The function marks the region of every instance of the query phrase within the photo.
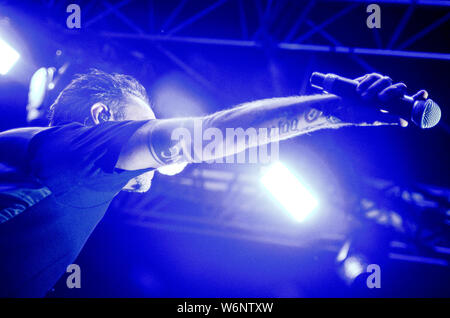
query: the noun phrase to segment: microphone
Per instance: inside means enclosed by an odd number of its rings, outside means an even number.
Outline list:
[[[405,95],[397,100],[383,104],[387,107],[388,111],[399,116],[404,119],[409,119],[418,126],[423,129],[427,128],[431,128],[437,125],[441,117],[441,111],[438,105],[430,99],[424,100],[415,100],[409,96]],[[315,72],[311,75],[310,82],[312,86],[326,92],[334,94],[346,98],[358,98],[356,88],[359,82],[349,79],[330,73],[326,74]]]

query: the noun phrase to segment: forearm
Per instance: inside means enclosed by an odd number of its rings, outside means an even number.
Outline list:
[[[233,155],[246,149],[289,138],[324,128],[335,128],[352,125],[363,126],[396,125],[406,126],[405,122],[390,114],[382,113],[377,105],[391,102],[404,95],[406,86],[401,83],[393,85],[389,78],[374,73],[355,79],[358,83],[356,90],[359,99],[347,99],[344,104],[340,98],[334,95],[297,96],[261,100],[242,104],[234,108],[218,112],[204,117],[192,118],[179,118],[151,121],[136,132],[124,147],[119,159],[117,167],[125,169],[139,169],[151,167],[155,168],[175,162],[195,162],[208,161]]]
[[[258,144],[286,139],[323,128],[335,128],[350,124],[341,123],[337,118],[325,115],[322,110],[335,108],[340,101],[339,97],[330,94],[328,95],[298,96],[264,99],[242,104],[232,109],[221,111],[205,117],[203,120],[203,127],[208,128],[218,128],[225,134],[227,129],[234,129],[241,128],[245,130],[249,128],[253,128],[259,131],[269,130],[270,134],[270,138],[266,139],[261,135]],[[254,143],[250,146],[257,146]]]
[[[334,109],[340,102],[340,98],[333,95],[316,95],[312,96],[299,96],[265,99],[242,104],[231,109],[221,111],[204,117],[167,119],[150,121],[135,133],[123,148],[116,167],[127,170],[134,170],[152,167],[157,168],[161,166],[177,162],[196,162],[209,161],[233,155],[251,147],[261,146],[271,142],[275,142],[324,128],[336,128],[352,124],[342,122],[333,117],[326,116],[326,109]],[[210,151],[212,143],[215,151]]]
[[[218,112],[204,117],[166,120],[159,121],[153,129],[150,148],[153,156],[157,157],[161,165],[176,161],[198,162],[211,160],[236,154],[248,148],[264,145],[270,142],[275,142],[324,128],[338,128],[349,124],[341,122],[334,118],[326,115],[320,110],[335,108],[340,101],[339,97],[332,95],[317,95],[313,96],[299,96],[267,99],[242,104],[234,108]],[[169,146],[167,142],[170,133],[171,144]],[[212,142],[214,145],[214,151],[210,151]]]

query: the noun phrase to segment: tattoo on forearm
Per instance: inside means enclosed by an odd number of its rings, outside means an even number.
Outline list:
[[[251,147],[263,145],[271,142],[275,142],[323,128],[335,128],[349,125],[332,115],[339,100],[328,97],[316,97],[310,99],[298,98],[284,98],[258,101],[243,105],[230,110],[223,111],[198,119],[187,119],[182,122],[178,120],[164,123],[164,127],[153,131],[149,140],[150,150],[156,161],[161,164],[169,164],[183,160],[189,162],[200,162],[202,156],[197,156],[200,152],[203,156],[203,129],[210,129],[211,136],[226,136],[229,129],[241,130],[234,135],[246,134],[254,131],[255,138],[244,139],[235,143],[231,152],[224,151],[222,156],[227,156]],[[200,129],[195,128],[198,120]],[[209,157],[219,157],[215,153]],[[194,143],[194,151],[190,150]],[[215,142],[220,145],[225,142]],[[175,131],[180,134],[172,135]],[[182,135],[187,137],[181,139]]]
[[[311,123],[317,120],[322,114],[322,112],[316,109],[312,108],[309,111],[305,112],[304,118],[307,123]]]
[[[331,115],[325,115],[323,111],[311,107],[310,109],[301,114],[290,114],[286,116],[288,114],[283,114],[284,116],[276,120],[276,125],[271,124],[270,135],[271,138],[275,138],[275,132],[279,138],[283,139],[287,137],[309,132],[316,129],[328,127],[334,127],[338,126],[343,122],[339,119]]]

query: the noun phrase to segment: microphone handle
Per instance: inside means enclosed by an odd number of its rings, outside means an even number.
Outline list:
[[[311,85],[322,90],[336,95],[341,97],[355,100],[359,100],[361,99],[356,91],[358,83],[357,81],[346,78],[333,74],[327,74],[327,75],[316,72],[314,72],[311,77]],[[406,120],[411,120],[412,110],[415,102],[412,97],[405,95],[394,102],[388,103],[366,102],[372,107],[380,109],[384,109]],[[379,104],[386,107],[381,108]]]

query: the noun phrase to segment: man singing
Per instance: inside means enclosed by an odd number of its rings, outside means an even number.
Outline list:
[[[183,155],[183,141],[171,138],[172,132],[179,127],[193,132],[194,121],[201,121],[203,128],[215,128],[225,132],[226,128],[265,128],[276,127],[280,121],[296,121],[296,129],[283,132],[269,138],[258,138],[257,142],[243,142],[223,152],[210,156],[227,156],[255,146],[292,137],[323,128],[336,128],[352,125],[399,125],[404,121],[390,114],[382,113],[376,108],[366,109],[365,102],[377,102],[380,106],[403,95],[407,87],[403,83],[393,84],[391,79],[377,74],[369,74],[357,79],[359,84],[356,90],[359,96],[358,101],[347,101],[330,94],[265,99],[242,104],[236,107],[199,118],[156,119],[144,89],[133,77],[94,70],[87,74],[80,75],[63,90],[51,107],[49,127],[14,129],[0,133],[0,297],[42,297],[49,291],[66,269],[76,258],[89,236],[103,216],[113,198],[122,190],[138,192],[144,192],[149,190],[155,169],[174,162],[192,162],[189,156]],[[426,91],[421,91],[414,95],[415,100],[426,98]],[[204,161],[215,159],[202,156]]]

